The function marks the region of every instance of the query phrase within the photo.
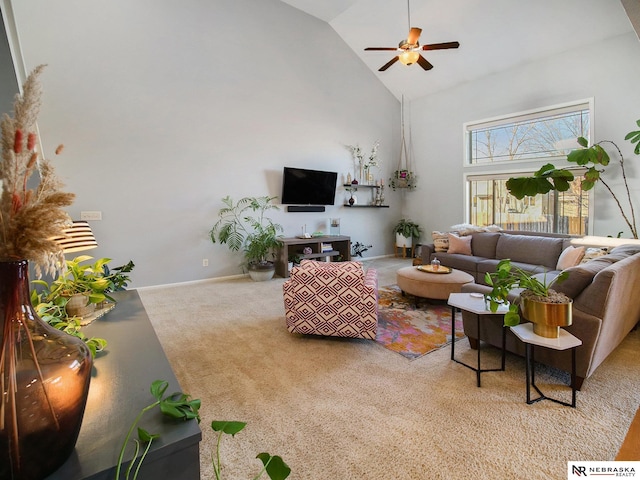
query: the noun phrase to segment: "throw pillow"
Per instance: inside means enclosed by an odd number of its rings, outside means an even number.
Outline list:
[[[579,247],[569,246],[562,252],[558,259],[556,269],[559,270],[564,270],[571,267],[578,265],[584,256],[585,254],[585,247],[583,246]]]
[[[472,255],[471,244],[472,236],[467,236],[459,237],[453,234],[448,233],[449,247],[447,252],[453,254]]]
[[[587,248],[581,262],[583,264],[601,256],[607,255],[608,251],[608,248],[605,247],[601,248]]]
[[[448,238],[447,233],[443,233],[438,231],[433,231],[432,236],[434,247],[435,252],[447,252],[449,246],[449,242]]]

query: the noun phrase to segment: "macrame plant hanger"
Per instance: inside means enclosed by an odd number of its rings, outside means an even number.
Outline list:
[[[405,121],[404,96],[402,96],[401,101],[401,146],[397,169],[392,180],[392,187],[395,191],[396,188],[408,189],[410,190],[415,188],[415,175],[412,156],[411,131],[409,131],[409,148],[407,145],[407,141],[405,133]]]

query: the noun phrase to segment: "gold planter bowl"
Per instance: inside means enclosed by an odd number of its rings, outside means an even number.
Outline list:
[[[522,298],[521,307],[523,317],[533,323],[533,329],[534,333],[540,336],[548,338],[558,338],[560,328],[572,325],[572,303],[548,303],[536,301],[526,298]]]

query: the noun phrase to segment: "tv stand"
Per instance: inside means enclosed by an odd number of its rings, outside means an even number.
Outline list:
[[[346,261],[351,259],[351,242],[349,236],[334,235],[332,236],[319,236],[308,238],[302,238],[294,237],[281,239],[282,243],[282,247],[278,250],[275,265],[277,275],[285,278],[289,278],[289,258],[293,256],[297,256],[301,259],[309,259],[325,261]],[[323,252],[321,247],[323,243],[331,243],[332,250]],[[311,253],[306,254],[302,253],[306,246],[311,249]]]

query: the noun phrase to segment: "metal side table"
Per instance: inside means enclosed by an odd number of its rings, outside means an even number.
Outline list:
[[[493,312],[487,309],[483,294],[463,293],[453,293],[449,295],[448,303],[452,308],[451,314],[452,322],[451,360],[452,360],[476,372],[477,382],[477,387],[481,387],[481,373],[485,372],[500,371],[505,371],[506,337],[506,328],[502,327],[502,355],[500,368],[481,369],[481,356],[480,327],[481,317],[488,315],[504,314],[508,309],[508,305],[501,305],[497,312]],[[455,330],[455,313],[456,309],[462,310],[476,314],[477,322],[478,341],[477,356],[477,366],[473,366],[463,362],[455,358],[455,345],[456,341]]]
[[[513,333],[525,344],[526,350],[526,354],[525,358],[526,364],[526,392],[527,404],[531,404],[546,399],[567,406],[576,408],[576,389],[575,385],[576,375],[576,348],[582,344],[582,341],[570,333],[563,329],[559,329],[559,334],[558,338],[549,338],[540,336],[534,333],[532,323],[525,323],[510,328]],[[564,350],[571,349],[572,363],[571,379],[572,399],[571,403],[548,397],[542,393],[535,383],[534,346],[559,350]],[[531,399],[531,386],[535,389],[539,395],[536,399]]]

